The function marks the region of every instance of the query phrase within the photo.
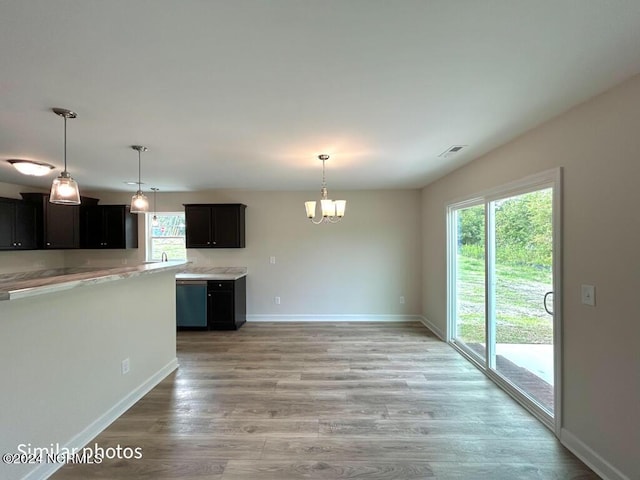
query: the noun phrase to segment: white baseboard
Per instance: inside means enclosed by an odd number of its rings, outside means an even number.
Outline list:
[[[446,337],[446,335],[434,324],[425,317],[420,315],[419,320],[425,327],[426,327],[434,333],[440,340],[445,341]]]
[[[81,449],[85,446],[158,384],[178,367],[177,357],[150,377],[135,389],[128,394],[112,407],[65,444],[59,449]],[[33,480],[47,478],[64,465],[53,463],[51,464],[43,463],[23,477],[23,480]]]
[[[560,442],[596,473],[605,480],[630,480],[630,478],[624,474],[604,459],[597,453],[573,434],[562,427],[560,434]]]
[[[412,322],[421,321],[420,315],[370,315],[364,314],[346,315],[342,314],[336,315],[294,315],[251,314],[247,316],[247,322],[366,322]]]

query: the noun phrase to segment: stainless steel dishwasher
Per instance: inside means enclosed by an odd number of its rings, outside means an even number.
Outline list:
[[[176,321],[178,329],[208,329],[207,312],[207,280],[176,280]]]

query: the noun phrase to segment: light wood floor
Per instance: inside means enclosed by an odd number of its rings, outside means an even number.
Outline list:
[[[550,432],[448,346],[435,338],[419,323],[356,323],[246,323],[238,332],[191,332],[178,334],[179,370],[171,375],[94,440],[103,447],[120,445],[143,448],[143,459],[125,461],[105,460],[102,465],[66,465],[52,479],[181,479],[190,480],[391,479],[406,480],[436,478],[449,480],[592,479],[599,478],[562,446]]]

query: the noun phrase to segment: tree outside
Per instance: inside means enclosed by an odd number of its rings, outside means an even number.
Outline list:
[[[552,318],[543,308],[542,300],[552,284],[552,189],[545,189],[495,202],[496,284],[496,343],[528,343],[549,344],[553,343],[553,327]],[[467,343],[484,343],[485,278],[484,247],[485,226],[484,205],[458,210],[458,336]]]

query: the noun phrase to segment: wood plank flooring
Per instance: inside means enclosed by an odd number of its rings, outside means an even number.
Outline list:
[[[538,480],[565,479],[583,480],[600,478],[558,443],[552,434],[452,349],[437,339],[420,323],[247,323],[237,332],[179,332],[178,337],[179,368],[94,440],[103,448],[111,446],[143,447],[142,460],[106,460],[100,465],[68,464],[51,477],[55,480],[118,479],[251,480],[343,479]]]

